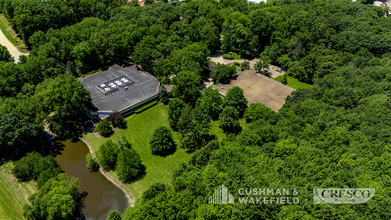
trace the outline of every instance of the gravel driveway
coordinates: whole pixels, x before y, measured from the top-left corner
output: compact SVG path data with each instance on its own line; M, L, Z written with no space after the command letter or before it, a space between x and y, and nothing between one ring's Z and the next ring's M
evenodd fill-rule
M25 54L21 52L9 41L1 30L0 31L0 43L1 45L6 47L9 52L14 59L15 61L13 62L18 63L19 61L19 57L20 55L24 55L28 56L28 54Z

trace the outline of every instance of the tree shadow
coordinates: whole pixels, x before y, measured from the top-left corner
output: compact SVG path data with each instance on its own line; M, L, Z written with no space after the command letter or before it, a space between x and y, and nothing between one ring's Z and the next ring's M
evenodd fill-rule
M145 165L141 164L139 171L137 174L136 178L135 176L131 181L128 182L131 183L132 183L143 179L146 175L146 169Z
M77 208L75 212L75 219L86 219L82 211L85 207L85 199L88 195L88 192L84 191L82 192L77 192L76 196L75 201Z
M50 144L46 145L45 144L44 151L46 155L50 155L54 157L55 157L58 155L62 155L61 151L62 152L64 150L65 146L62 142L63 142L68 139L62 137L56 137L51 140Z
M155 155L157 156L166 157L175 153L177 149L177 144L176 146L175 142L172 148L158 154Z

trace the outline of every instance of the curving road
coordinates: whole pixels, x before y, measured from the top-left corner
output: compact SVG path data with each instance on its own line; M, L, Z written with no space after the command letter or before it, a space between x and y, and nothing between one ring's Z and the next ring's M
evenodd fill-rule
M13 62L18 63L19 61L19 57L20 55L24 55L28 56L28 52L27 54L21 52L9 41L1 30L0 31L0 45L5 46L11 55L14 59L15 61Z

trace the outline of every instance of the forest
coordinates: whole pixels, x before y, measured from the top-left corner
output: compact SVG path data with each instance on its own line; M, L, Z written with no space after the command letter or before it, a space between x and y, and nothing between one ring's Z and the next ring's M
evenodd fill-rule
M91 103L90 95L77 79L115 64L124 65L137 64L163 82L175 85L169 105L169 121L172 129L181 133L181 144L192 156L189 162L182 164L172 177L172 185L154 184L133 207L127 209L121 219L229 219L391 219L391 119L391 19L383 17L386 9L370 5L373 1L328 0L324 1L290 0L270 0L266 3L249 4L244 0L189 0L173 4L161 1L140 7L116 1L61 1L1 0L0 9L31 50L30 55L22 58L20 63L14 64L11 57L0 47L0 158L11 159L21 166L31 160L19 158L37 157L32 152L48 149L44 129L45 124L55 134L66 137L81 135L77 126L86 121ZM241 88L235 88L223 99L212 90L200 91L203 80L209 77L207 57L217 50L225 53L234 52L245 58L259 57L265 64L269 62L287 69L287 74L303 82L313 84L313 88L296 90L286 98L286 104L276 113L261 104L253 104L248 107ZM235 198L239 196L237 188L297 188L300 194L312 198L313 188L376 188L376 195L365 204L321 205L313 204L311 199L298 205L258 205L248 204L208 205L207 200L222 183ZM31 198L32 205L25 208L25 217L30 220L49 216L53 219L66 219L76 216L82 196L75 193L80 183L61 174L55 162L48 158L33 162L38 168L25 175L14 173L20 177L40 181L40 191ZM45 205L58 190L65 197L52 202L58 204L67 200L71 206L62 217ZM209 132L211 119L218 120L227 137L219 143ZM44 171L39 164L45 162L54 167ZM240 117L247 121L243 130L238 124ZM61 211L62 205L56 205L54 210Z

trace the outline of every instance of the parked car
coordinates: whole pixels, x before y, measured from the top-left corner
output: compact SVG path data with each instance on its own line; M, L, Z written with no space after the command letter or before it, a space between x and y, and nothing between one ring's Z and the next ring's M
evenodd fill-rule
M276 71L281 73L283 71L281 69L277 69Z

